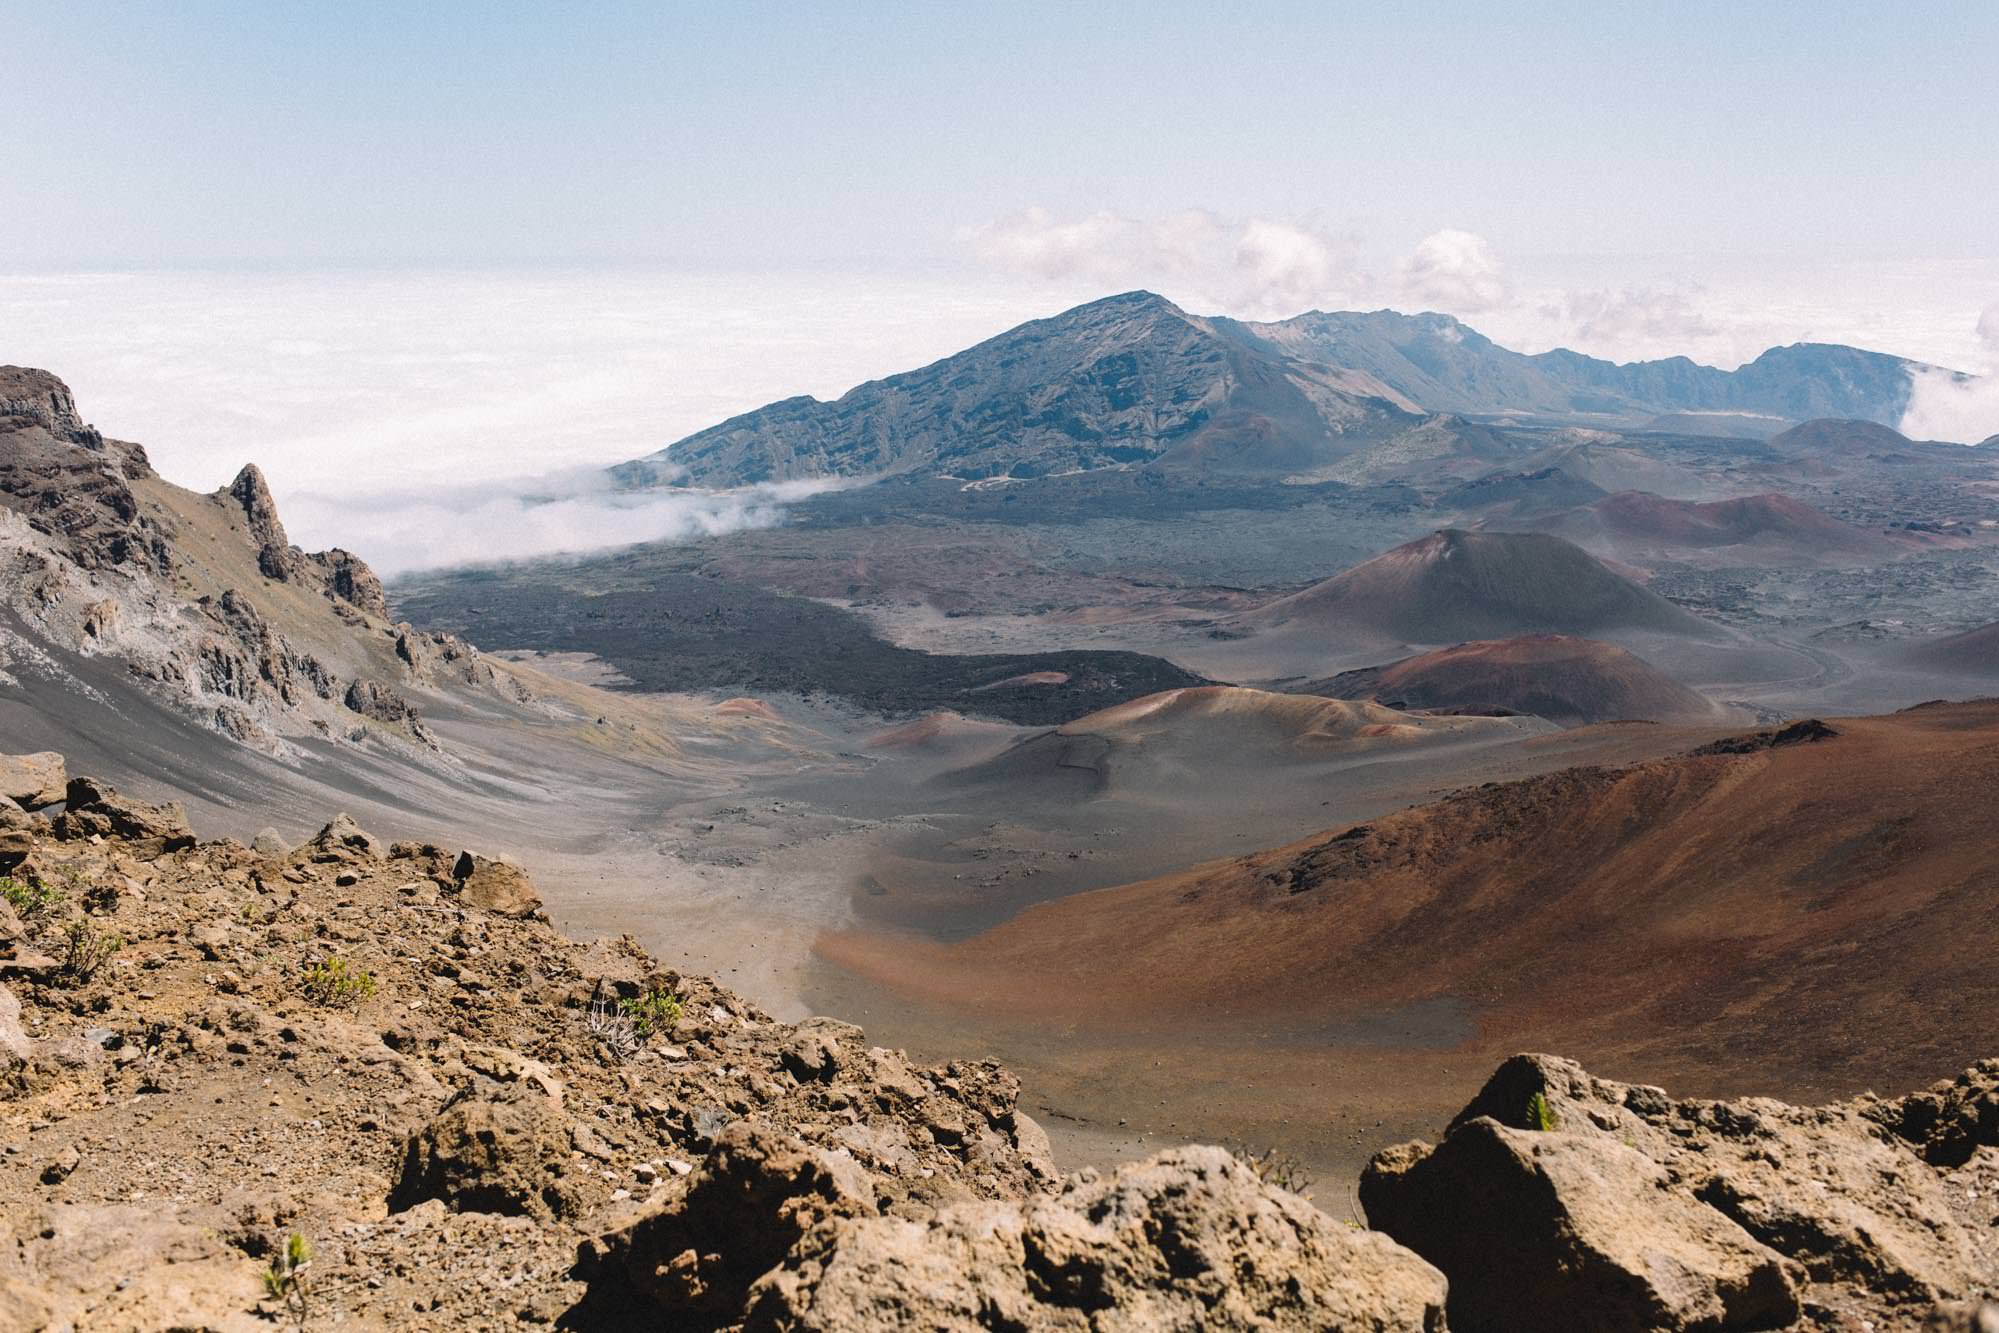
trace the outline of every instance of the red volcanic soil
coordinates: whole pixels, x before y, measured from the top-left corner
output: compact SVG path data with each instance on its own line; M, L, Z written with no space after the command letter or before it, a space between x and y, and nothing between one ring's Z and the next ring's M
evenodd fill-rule
M1832 735L1794 728L1791 743L1742 745L1619 768L1584 767L1479 789L1261 853L1043 904L982 935L951 945L843 931L821 939L825 956L880 983L934 1003L1009 1015L1009 1021L1153 1033L1218 1013L1260 1028L1332 1033L1372 1016L1456 1005L1477 1032L1457 1053L1556 1048L1717 1085L1748 1077L1764 1088L1844 1080L1854 1086L1916 1084L1988 1052L1999 1001L1999 800L1999 700L1832 722Z
M1567 725L1630 719L1696 724L1726 720L1726 711L1624 649L1585 638L1557 635L1535 635L1455 645L1382 666L1351 671L1307 687L1305 692L1343 699L1372 699L1392 708L1460 712L1507 712L1531 714Z
M1546 533L1476 532L1448 529L1391 550L1337 576L1269 604L1246 616L1244 622L1266 627L1292 623L1333 627L1361 626L1417 643L1446 643L1535 632L1589 633L1612 628L1644 628L1696 635L1711 635L1711 628L1669 602L1622 577L1570 542Z
M1971 676L1999 678L1999 622L1960 634L1916 646L1906 655L1910 661L1929 668Z
M1578 537L1600 535L1616 542L1700 550L1752 546L1768 555L1809 562L1839 556L1885 558L1899 549L1884 536L1848 524L1778 492L1710 502L1671 499L1644 492L1628 491L1615 494L1582 509L1549 521L1554 530Z

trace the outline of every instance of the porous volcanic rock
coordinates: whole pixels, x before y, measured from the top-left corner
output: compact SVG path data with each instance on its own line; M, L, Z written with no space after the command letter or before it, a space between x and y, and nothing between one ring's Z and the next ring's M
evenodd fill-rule
M468 851L462 853L454 865L453 876L458 893L465 903L493 913L514 917L529 917L541 909L542 902L526 872L519 867L504 861L492 859Z
M1824 1107L1798 1107L1768 1099L1678 1102L1660 1089L1593 1078L1572 1061L1530 1054L1506 1061L1436 1145L1405 1144L1378 1155L1362 1179L1360 1197L1371 1223L1439 1265L1451 1281L1451 1322L1461 1330L1516 1327L1624 1329L1785 1327L1793 1321L1872 1320L1876 1327L1913 1324L1939 1303L1980 1298L1999 1286L1999 1061L1985 1061L1952 1081L1900 1099L1863 1098Z
M155 805L126 796L92 777L71 777L65 790L65 809L52 823L59 837L71 838L82 836L116 837L131 840L157 840L166 851L192 846L195 840L183 806L178 800Z
M490 1095L467 1097L449 1106L407 1142L399 1178L388 1204L397 1212L432 1199L443 1201L451 1210L546 1218L570 1216L580 1210L582 1193L570 1169L571 1128L547 1095L518 1084Z
M0 794L25 809L32 809L62 801L65 797L68 779L64 757L54 751L28 754L0 755Z
M954 1205L927 1219L872 1218L821 1225L752 1291L745 1329L857 1333L867 1330L1067 1330L1126 1329L1403 1330L1420 1333L1444 1328L1445 1280L1435 1268L1381 1235L1349 1230L1302 1199L1261 1180L1247 1165L1219 1147L1172 1150L1106 1175L1082 1173L1053 1198Z

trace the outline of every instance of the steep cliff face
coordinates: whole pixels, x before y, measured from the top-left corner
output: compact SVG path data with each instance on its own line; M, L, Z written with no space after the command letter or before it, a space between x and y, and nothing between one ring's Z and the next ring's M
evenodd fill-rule
M212 496L193 493L158 478L139 445L108 439L83 420L66 385L46 371L0 366L0 679L12 683L19 672L68 679L78 706L104 706L103 686L83 681L92 658L122 662L127 680L218 731L270 753L285 753L295 738L378 739L418 755L436 747L404 688L438 685L440 668L463 685L489 685L492 675L466 645L391 624L381 583L361 559L342 550L308 554L290 543L263 475L252 465Z

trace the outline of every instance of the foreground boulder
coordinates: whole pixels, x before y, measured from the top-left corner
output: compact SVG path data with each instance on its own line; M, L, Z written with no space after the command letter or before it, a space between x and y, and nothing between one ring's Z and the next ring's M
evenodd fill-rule
M772 1129L739 1121L722 1131L711 1153L693 1174L669 1189L663 1202L629 1226L602 1239L592 1261L601 1278L592 1287L600 1304L630 1306L668 1317L668 1327L710 1327L736 1322L751 1284L776 1265L810 1229L831 1218L873 1217L877 1202L867 1177L849 1155L811 1148Z
M1456 1130L1439 1148L1391 1150L1371 1164L1362 1196L1370 1222L1432 1260L1450 1274L1452 1316L1462 1329L1506 1328L1525 1318L1533 1327L1620 1330L1765 1329L1787 1327L1799 1314L1797 1293L1783 1261L1722 1214L1670 1189L1665 1171L1634 1149L1600 1137L1513 1129L1482 1117Z
M32 810L64 799L68 780L64 756L53 751L28 754L0 755L0 795L25 809Z
M1363 1177L1359 1194L1369 1222L1442 1267L1450 1281L1452 1325L1464 1331L1534 1326L1547 1329L1778 1328L1797 1322L1866 1321L1878 1327L1920 1323L1939 1304L1986 1297L1999 1287L1999 1062L1985 1061L1951 1082L1891 1102L1868 1096L1828 1107L1797 1107L1767 1099L1676 1101L1660 1089L1595 1079L1569 1060L1523 1055L1504 1063L1435 1147L1409 1143L1379 1154Z
M1148 1330L1438 1330L1444 1327L1445 1281L1437 1269L1382 1235L1350 1230L1300 1198L1264 1182L1242 1162L1219 1148L1184 1148L1100 1176L1085 1172L1054 1198L956 1204L922 1220L879 1217L821 1225L752 1290L745 1328L853 1333L874 1329Z
M460 854L453 867L454 887L465 904L501 915L519 918L531 917L541 909L542 902L527 873L519 867L508 862L492 859L467 851Z
M511 1088L491 1096L470 1096L450 1106L409 1140L389 1207L398 1212L435 1198L454 1211L491 1213L547 1219L572 1215L579 1207L579 1190L568 1174L572 1139L566 1122L549 1096L531 1088Z
M52 822L56 835L66 839L91 837L118 838L137 845L144 854L157 855L194 846L195 839L182 804L178 800L154 805L119 793L109 785L88 777L72 777L65 788L65 810Z

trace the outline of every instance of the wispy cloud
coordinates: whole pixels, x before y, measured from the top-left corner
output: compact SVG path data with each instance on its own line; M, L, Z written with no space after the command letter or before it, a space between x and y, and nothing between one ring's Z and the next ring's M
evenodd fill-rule
M855 483L835 480L774 483L725 492L667 490L623 493L609 489L600 470L516 481L512 484L371 495L300 493L290 498L284 516L295 530L338 531L344 545L368 555L381 575L391 576L415 570L570 555L641 542L681 541L782 524L788 504Z

